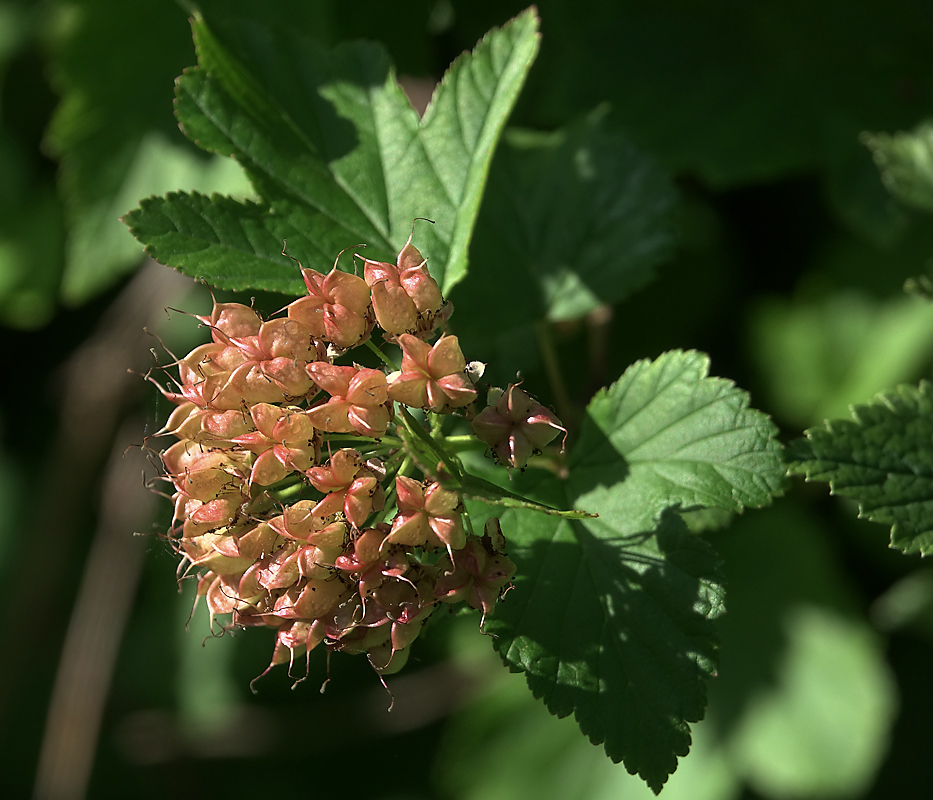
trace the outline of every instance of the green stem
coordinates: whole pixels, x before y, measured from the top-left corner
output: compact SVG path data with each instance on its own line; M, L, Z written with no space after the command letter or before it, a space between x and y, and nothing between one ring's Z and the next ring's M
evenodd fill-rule
M329 434L326 441L332 445L349 446L355 449L362 451L368 450L375 446L379 446L383 444L383 440L376 440L366 437L348 435L344 436L339 435Z
M405 423L406 429L423 444L427 447L430 452L446 467L451 476L458 480L462 480L462 471L455 463L455 457L451 457L440 443L431 437L403 406L399 405L399 411Z
M545 369L555 400L559 416L566 424L573 419L573 405L567 390L551 334L550 322L543 321L536 324L535 328L539 349Z
M298 497L309 487L300 481L295 483L277 488L268 493L276 502L281 503L293 500Z
M413 463L411 456L406 456L402 462L398 469L395 473L395 475L400 475L407 476L408 471Z
M395 480L397 475L405 475L412 462L412 458L406 454L404 458L395 470L387 469L386 473L385 492L385 499L383 508L373 516L369 523L370 528L385 520L391 510L397 506L397 492Z
M391 359L387 356L373 343L371 339L367 339L365 345L382 360L382 362L392 370L395 371L399 368L397 365L393 363Z
M483 450L488 446L471 434L459 435L445 437L444 442L445 446L453 453L458 453L473 450Z

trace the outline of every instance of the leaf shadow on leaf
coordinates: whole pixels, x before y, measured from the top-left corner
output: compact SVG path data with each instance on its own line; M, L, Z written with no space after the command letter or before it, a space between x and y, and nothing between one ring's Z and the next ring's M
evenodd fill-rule
M219 66L208 60L208 71L217 74L225 85L240 101L240 108L249 111L255 125L266 130L270 140L280 146L289 146L292 160L307 158L309 149L326 163L333 163L354 151L360 143L356 126L337 108L340 97L347 100L356 93L364 96L384 85L390 73L390 64L383 50L376 45L358 42L340 45L331 51L304 37L300 31L272 25L259 25L245 17L210 13L205 17L210 31L228 54L237 60L235 66L223 60L224 55L220 50L217 59Z
M314 147L327 162L334 162L356 149L359 144L359 136L355 125L338 111L335 95L347 94L351 89L364 95L384 85L390 73L390 64L383 51L375 45L361 43L343 44L331 51L313 45L294 31L271 31L261 28L247 26L237 31L245 42L241 47L239 37L236 41L237 53L251 73L260 77L263 87L288 119Z
M706 680L714 671L717 647L710 620L722 610L722 598L718 583L719 559L703 540L690 534L674 508L664 511L655 529L620 535L618 530L600 520L560 521L550 527L554 535L540 537L512 554L518 568L514 590L497 609L489 630L497 636L496 647L512 669L524 671L531 690L559 718L573 713L581 729L594 744L603 743L612 761L623 761L629 772L640 774L657 792L691 744L688 723L701 720L706 706Z
M578 496L596 489L610 489L626 480L631 472L629 464L622 452L605 432L605 421L601 422L593 415L588 406L577 428L577 437L572 447L569 468L570 478L568 487L570 494L569 500L573 503Z
M608 108L604 106L551 135L514 131L501 148L502 178L496 186L504 204L499 219L512 227L513 250L516 262L524 264L528 280L538 288L545 314L551 319L572 319L585 315L602 304L621 301L650 280L652 267L668 256L674 241L669 217L676 198L663 172L606 123Z

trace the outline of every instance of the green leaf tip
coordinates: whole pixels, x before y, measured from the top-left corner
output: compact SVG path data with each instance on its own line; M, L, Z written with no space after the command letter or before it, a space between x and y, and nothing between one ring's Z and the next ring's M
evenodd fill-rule
M518 508L545 514L566 519L574 519L597 518L598 514L591 512L577 509L561 510L548 505L536 502L507 490L482 478L468 474L464 474L457 489L462 495L470 499L482 500L483 502L508 508Z
M933 384L924 380L917 386L903 385L892 391L879 394L872 403L853 407L851 419L828 420L821 426L806 430L805 437L791 442L786 449L788 472L811 481L828 481L831 494L851 498L858 502L860 517L891 526L890 546L906 553L933 554L933 457L928 446L933 439Z

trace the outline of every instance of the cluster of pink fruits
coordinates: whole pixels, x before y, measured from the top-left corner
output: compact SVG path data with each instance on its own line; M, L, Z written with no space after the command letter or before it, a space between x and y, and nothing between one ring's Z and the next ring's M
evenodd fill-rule
M266 626L276 629L275 651L268 669L322 645L333 652L364 653L380 675L400 670L427 617L440 606L462 601L486 615L509 586L516 567L503 552L505 542L496 519L488 519L481 533L474 532L449 468L458 462L455 441L479 439L504 464L519 468L564 430L555 415L516 386L489 392L489 405L480 411L474 370L465 361L456 336L435 334L450 312L422 256L409 240L393 265L361 258L364 276L333 269L328 275L301 268L308 294L287 306L285 315L263 320L248 305L216 302L210 316L199 317L213 337L178 362L177 388L163 393L177 405L162 432L179 440L160 454L175 506L172 538L183 558L181 573L198 575L198 594L225 626ZM361 344L388 366L384 370L336 362ZM473 436L445 437L440 433L443 414L469 419ZM399 367L369 338L377 325L383 342L401 348Z

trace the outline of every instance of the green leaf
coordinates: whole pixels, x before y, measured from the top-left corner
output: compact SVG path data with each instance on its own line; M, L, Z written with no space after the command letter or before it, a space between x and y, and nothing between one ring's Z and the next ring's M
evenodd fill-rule
M928 639L933 637L933 570L926 568L911 571L887 589L873 604L871 611L871 618L876 627L886 633L903 631L923 636Z
M742 720L731 733L731 763L743 772L760 796L777 798L865 796L873 783L885 750L897 703L896 686L884 661L883 650L870 626L822 608L803 605L793 609L785 622L788 642L776 666L776 682L751 698Z
M798 2L767 4L711 0L701 3L659 3L643 0L626 3L623 13L615 3L590 3L584 15L574 4L550 3L543 9L549 57L542 60L522 106L532 125L547 126L608 100L624 129L666 164L720 188L812 172L833 162L835 149L855 139L861 131L898 129L929 113L933 82L928 65L929 18L925 4L910 0L866 5L855 15L849 0L825 0L817 5Z
M862 135L861 140L871 151L882 176L885 185L894 196L906 204L928 211L933 211L933 123L928 122L919 126L912 132L899 132L893 135L882 133Z
M543 504L537 503L503 488L482 478L466 473L461 477L459 484L451 481L451 486L460 492L463 497L470 499L478 499L489 504L510 508L519 508L567 519L595 518L597 515L590 512L575 510L559 510Z
M119 216L142 196L176 190L221 191L242 194L249 190L240 170L223 160L207 158L180 135L171 114L171 81L193 56L185 15L171 3L136 3L126 6L117 0L85 0L68 5L68 25L58 25L51 68L62 98L47 132L46 147L61 160L59 183L69 227L66 245L66 268L61 280L62 299L71 305L85 302L134 269L140 262L139 246L119 222Z
M764 413L750 408L748 394L726 379L708 377L709 361L707 355L693 351L670 351L654 361L636 361L615 384L599 392L589 404L587 416L570 461L570 481L578 496L585 488L598 487L608 506L638 514L637 525L647 529L664 508L679 504L686 510L706 507L734 511L767 505L781 490L784 470L780 458L780 446L775 439L776 429Z
M584 120L551 135L517 130L507 135L492 174L492 183L475 255L487 269L501 272L503 262L538 300L535 318L559 320L583 316L603 304L620 301L650 278L652 269L671 254L674 238L671 214L676 196L666 174L622 136L607 129L603 108Z
M60 205L51 187L40 185L22 196L21 202L3 213L4 230L0 231L0 324L25 329L37 329L49 322L55 311L60 276L64 229Z
M281 202L275 213L256 203L218 195L210 197L196 193L172 193L162 198L150 198L141 202L139 212L133 212L125 218L134 236L147 242L165 263L173 264L176 258L187 259L194 256L185 272L195 279L233 290L260 288L271 291L293 292L297 268L294 262L282 254L283 241L287 241L289 251L300 250L306 252L315 246L299 231L305 228L307 217L306 210L296 204ZM261 270L262 280L257 282L256 276Z
M708 361L703 354L677 351L634 364L614 385L597 395L589 405L587 420L569 458L569 476L564 482L549 476L532 489L532 496L599 514L598 518L569 520L511 510L502 515L502 527L518 569L514 589L497 608L489 624L497 648L512 669L524 671L533 692L559 717L573 713L583 732L657 792L691 744L688 724L702 718L706 700L705 680L715 671L716 644L711 622L722 610L723 599L717 557L702 539L690 533L675 510L680 507L714 507L732 511L768 503L781 486L783 471L773 427L765 415L748 408L748 397L729 381L707 377Z
M789 473L806 477L806 481L829 481L831 494L852 498L858 501L860 517L891 526L891 547L910 553L919 551L923 556L933 552L933 455L928 444L933 440L933 384L923 381L917 386L900 386L894 391L882 394L871 404L854 406L851 419L825 421L824 426L806 430L806 438L796 440L788 446Z
M626 773L585 740L571 719L557 719L531 697L520 681L503 674L492 686L452 716L445 728L440 753L432 762L437 784L451 800L509 800L540 797L567 800L653 800L654 794L641 780ZM664 785L663 800L736 800L740 794L740 779L732 773L727 755L716 744L714 727L706 723L692 726L691 754ZM458 655L458 663L471 656L475 661L469 665L471 676L485 676L486 661L475 665L476 655Z
M898 295L882 301L865 292L846 290L808 301L771 298L761 303L750 319L750 347L759 368L767 404L779 418L801 430L825 419L845 416L851 404L868 402L880 391L917 378L924 372L933 352L933 320L928 303L917 298Z
M451 298L458 311L452 324L470 349L487 353L488 360L503 363L510 348L521 353L521 368L526 374L531 367L525 336L541 319L559 321L583 316L604 304L622 301L653 278L655 267L671 255L674 239L672 213L677 197L666 174L652 160L606 124L602 108L585 119L552 134L508 130L492 166L489 184L471 254L474 280L460 286Z
M399 87L384 51L374 44L344 44L328 52L290 30L274 30L228 21L221 35L202 18L193 23L200 65L177 80L176 109L184 131L207 150L234 157L243 166L264 203L246 214L252 224L256 214L287 218L294 227L288 252L312 267L327 269L340 250L360 242L374 246L373 256L393 260L410 234L414 217L430 217L437 225L420 227L416 239L445 293L466 274L468 249L493 150L538 49L537 19L531 10L484 37L472 54L464 54L448 69L421 121ZM187 230L199 228L196 220L179 217L180 205L169 214L159 208L167 200L154 200L126 217L154 257L189 274L200 274L204 241L194 236L185 247ZM293 270L291 283L283 286L279 277L268 272L270 257L277 262L282 242L266 254L226 248L240 233L220 227L213 242L214 272L220 277L228 268L254 288L300 293L300 276ZM149 216L178 218L179 226L168 250L145 237L149 228L162 226ZM286 228L279 222L262 223L267 230ZM218 286L233 288L221 276Z
M702 719L706 701L705 680L715 672L716 645L711 620L722 611L723 599L717 557L705 542L689 533L675 512L666 514L653 530L637 530L622 516L599 505L597 498L581 497L576 501L601 514L599 519L568 521L542 515L509 511L501 518L509 543L509 554L518 567L513 591L498 605L487 625L495 646L512 670L525 672L530 689L559 718L573 713L578 725L594 744L603 743L609 757L643 778L657 792L691 744L688 723Z
M716 624L721 638L719 678L711 684L709 714L733 770L763 798L864 797L879 780L876 774L887 752L897 711L897 686L885 662L886 644L865 616L863 596L832 524L793 498L755 514L738 517L730 528L710 538L724 562L729 611Z
M853 134L851 119L844 118L839 120L827 120L825 140L834 142L825 152L824 194L832 211L858 239L859 244L864 248L866 240L882 250L898 244L910 228L910 219L893 199L880 178L876 164L858 136Z

